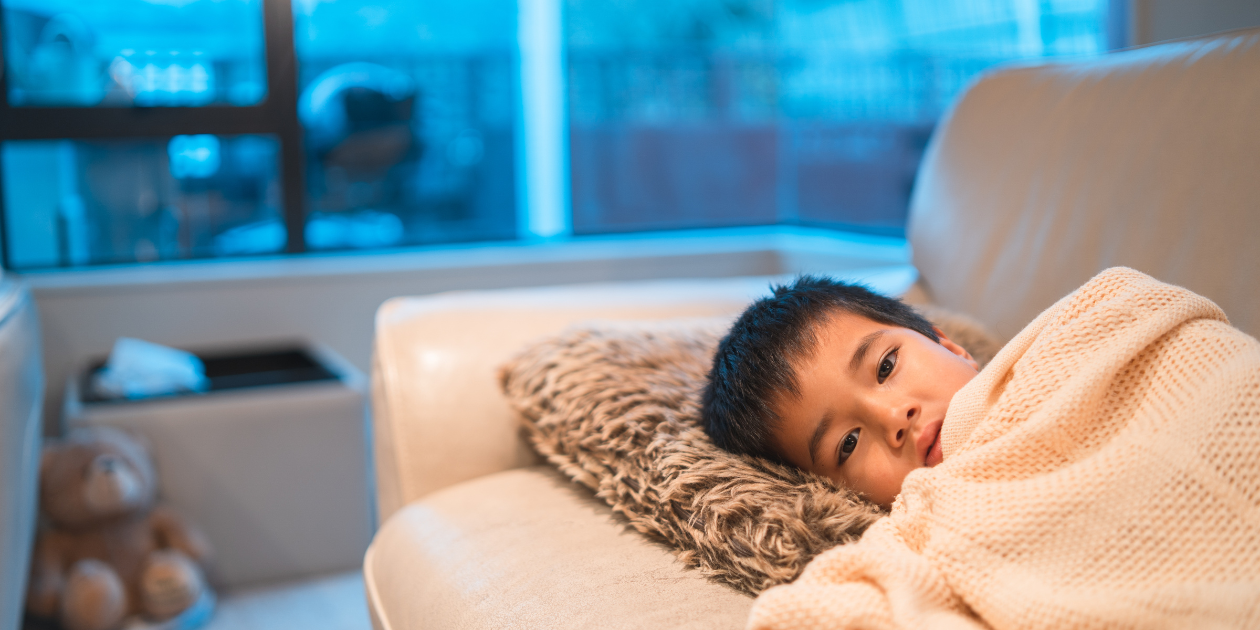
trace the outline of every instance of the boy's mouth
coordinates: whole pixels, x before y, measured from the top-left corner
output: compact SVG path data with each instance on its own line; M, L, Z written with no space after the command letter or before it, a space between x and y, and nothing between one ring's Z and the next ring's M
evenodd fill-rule
M928 424L919 435L916 441L917 451L924 466L932 467L944 460L939 437L943 421L937 420Z

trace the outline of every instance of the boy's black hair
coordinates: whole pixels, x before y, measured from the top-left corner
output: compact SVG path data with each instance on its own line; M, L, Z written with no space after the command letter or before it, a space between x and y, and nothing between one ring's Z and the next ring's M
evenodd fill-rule
M900 300L880 295L861 285L845 283L826 277L802 275L789 285L772 286L774 295L758 300L746 309L719 344L702 400L702 420L707 433L717 446L732 452L755 455L781 462L785 461L772 441L771 432L780 420L771 405L775 396L785 391L798 396L799 390L793 362L811 353L817 341L816 327L831 314L842 311L884 324L913 330L939 343L939 339L929 322Z

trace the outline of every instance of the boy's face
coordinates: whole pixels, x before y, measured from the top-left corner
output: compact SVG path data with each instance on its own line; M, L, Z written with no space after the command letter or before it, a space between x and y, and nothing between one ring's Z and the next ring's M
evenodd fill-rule
M936 331L941 340L939 344L917 332L876 322L850 313L836 313L817 327L817 344L811 355L798 360L794 366L800 392L799 398L786 391L773 402L782 421L773 434L780 452L793 464L848 486L881 506L890 506L910 471L942 462L939 432L952 396L978 373L978 365L965 350Z

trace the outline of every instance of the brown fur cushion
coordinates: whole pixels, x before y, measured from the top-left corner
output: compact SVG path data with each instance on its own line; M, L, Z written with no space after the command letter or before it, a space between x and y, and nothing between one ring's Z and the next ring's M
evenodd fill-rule
M751 594L795 579L813 556L836 545L854 540L883 513L850 491L815 475L757 458L730 454L713 445L699 424L699 400L714 350L730 320L676 320L661 322L604 322L575 327L530 346L500 370L501 385L512 406L521 414L526 435L538 451L569 476L592 489L635 528L674 547L681 561ZM933 319L953 339L955 335L936 312ZM970 324L950 321L950 328Z

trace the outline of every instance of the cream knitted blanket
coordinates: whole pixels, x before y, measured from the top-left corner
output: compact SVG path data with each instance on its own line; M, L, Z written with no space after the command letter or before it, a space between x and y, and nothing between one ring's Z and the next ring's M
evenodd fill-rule
M1260 628L1260 342L1229 326L1222 311L1207 299L1128 269L1110 268L1036 318L982 372L953 397L942 432L943 464L911 473L890 515L872 527L859 542L829 550L812 561L797 582L768 590L755 602L750 628L1200 628L1217 627Z

